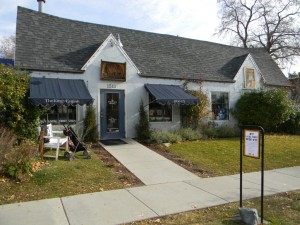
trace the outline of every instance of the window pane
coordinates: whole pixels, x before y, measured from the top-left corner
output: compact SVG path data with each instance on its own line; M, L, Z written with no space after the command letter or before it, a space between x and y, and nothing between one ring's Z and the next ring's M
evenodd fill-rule
M212 92L211 95L212 106L212 110L213 120L228 120L229 118L229 108L228 93L218 92Z
M51 108L48 112L41 116L40 120L42 125L47 125L45 124L50 123L54 125L63 124L76 124L76 106L53 106L55 107L51 107ZM48 116L48 122L47 119L47 114Z
M58 124L58 108L59 107L55 106L51 108L48 113L48 123L50 123L54 125Z
M256 87L255 78L255 74L254 69L246 68L245 67L245 71L244 88L249 89L255 89Z
M158 103L154 102L154 103L150 103L149 108L149 121L152 122L163 122L172 121L172 106L166 105L161 105ZM152 102L154 100L150 95L150 97L149 101Z
M58 107L58 111L59 121L60 124L67 124L68 120L68 113L67 115L68 107L66 106L60 106L62 107Z
M106 102L107 107L106 116L107 128L107 132L110 133L119 132L119 94L117 93L107 93L107 100L106 98L107 104Z

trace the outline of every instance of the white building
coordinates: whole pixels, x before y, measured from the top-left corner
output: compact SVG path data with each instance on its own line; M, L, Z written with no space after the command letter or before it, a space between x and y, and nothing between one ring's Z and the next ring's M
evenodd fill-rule
M75 80L83 80L92 98L96 111L101 139L135 137L135 126L138 120L139 104L142 100L149 114L149 120L153 129L179 129L181 125L180 109L181 105L196 103L195 98L186 94L181 88L185 81L189 81L188 89L198 89L200 83L204 92L208 95L210 102L211 119L218 124L234 125L236 122L229 111L245 91L255 91L270 87L286 87L291 85L282 72L264 49L246 49L168 35L152 33L115 27L81 22L57 17L19 7L17 21L15 66L31 71L31 77L44 78L45 82L51 78ZM84 106L73 104L69 106L53 106L47 120L54 124L69 123L77 123L83 119L85 110ZM44 94L50 92L43 89ZM60 101L57 95L56 103ZM146 83L150 85L145 89Z

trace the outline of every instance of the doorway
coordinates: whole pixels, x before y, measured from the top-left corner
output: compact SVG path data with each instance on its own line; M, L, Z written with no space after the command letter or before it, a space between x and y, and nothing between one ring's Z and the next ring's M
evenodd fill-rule
M124 103L125 95L124 90L101 89L100 92L101 109L100 114L100 122L101 140L110 139L118 139L125 138L125 114Z

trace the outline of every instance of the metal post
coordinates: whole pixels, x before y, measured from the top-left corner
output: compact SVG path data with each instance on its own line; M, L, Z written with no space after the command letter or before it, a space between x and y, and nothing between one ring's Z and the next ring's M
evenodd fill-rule
M261 136L262 134L262 142L261 146L262 150L261 155L262 159L261 160L261 224L263 224L264 210L263 211L264 207L264 130L261 126L260 128L262 133Z
M244 136L243 131L243 127L241 127L240 140L240 206L242 209L242 171L243 167L242 165L243 159L242 161L243 155L243 134Z

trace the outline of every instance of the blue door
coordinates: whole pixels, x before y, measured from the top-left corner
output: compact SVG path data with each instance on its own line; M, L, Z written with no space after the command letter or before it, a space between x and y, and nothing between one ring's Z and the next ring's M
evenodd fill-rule
M101 129L101 140L108 139L116 139L125 138L125 121L124 98L124 90L100 89L101 102L100 123Z

